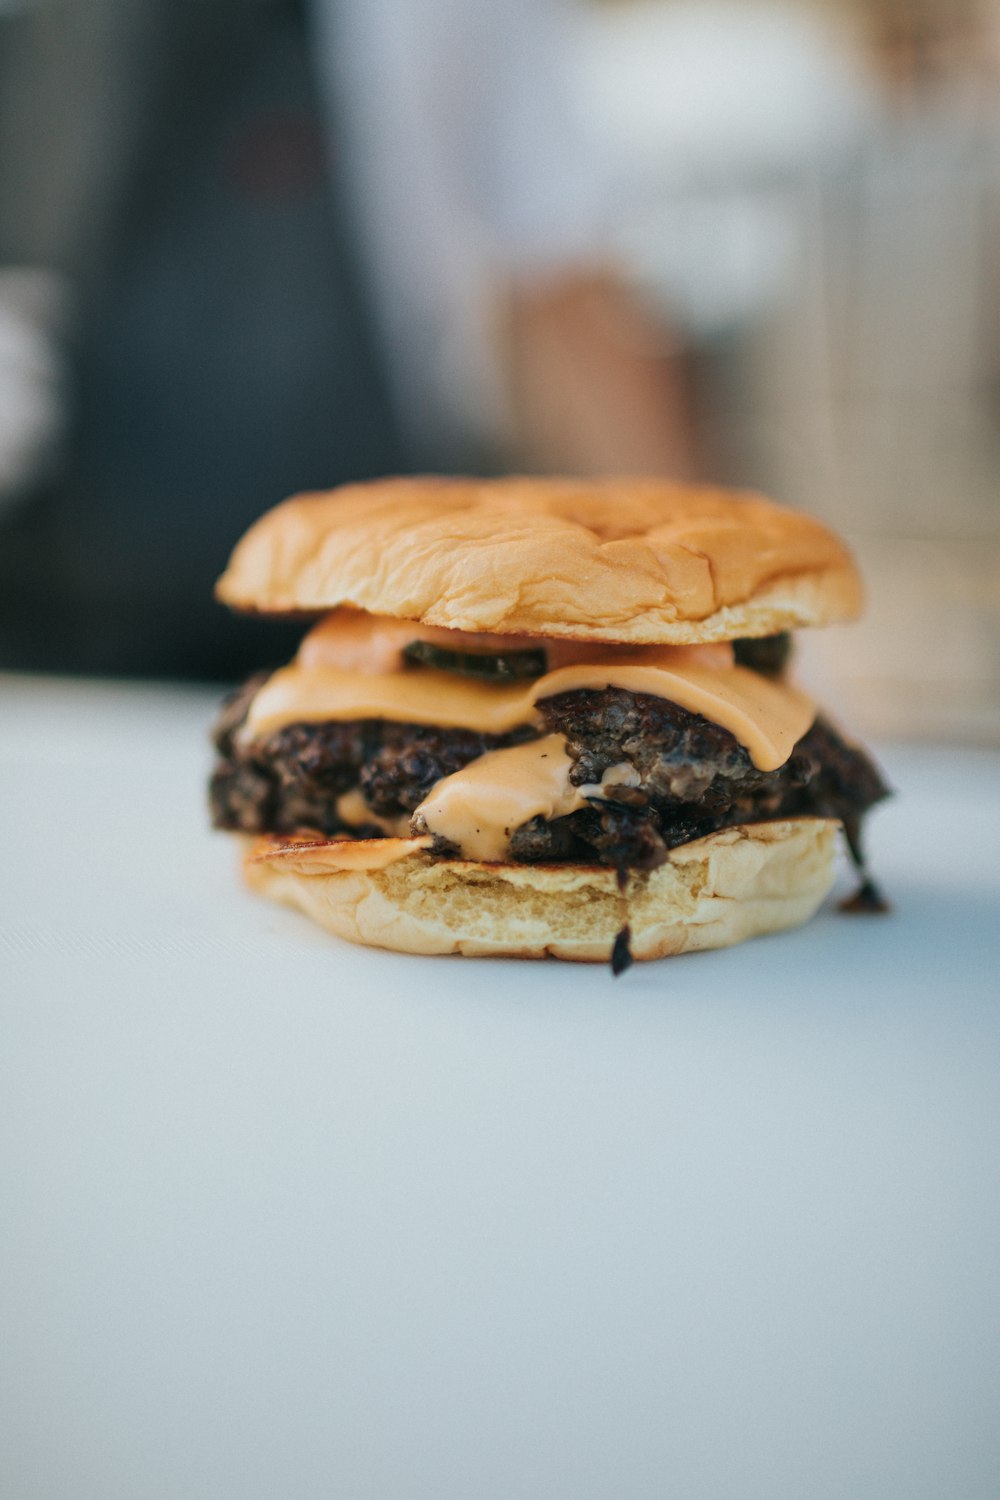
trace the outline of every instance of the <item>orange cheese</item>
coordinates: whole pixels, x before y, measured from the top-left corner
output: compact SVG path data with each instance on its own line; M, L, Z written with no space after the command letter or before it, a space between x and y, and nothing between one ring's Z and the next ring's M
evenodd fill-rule
M548 735L529 743L484 754L460 770L438 781L415 813L415 826L424 828L458 846L465 858L496 863L505 860L512 832L540 814L548 822L586 806L585 792L599 795L600 788L576 788L568 782L573 763L567 753L562 735Z

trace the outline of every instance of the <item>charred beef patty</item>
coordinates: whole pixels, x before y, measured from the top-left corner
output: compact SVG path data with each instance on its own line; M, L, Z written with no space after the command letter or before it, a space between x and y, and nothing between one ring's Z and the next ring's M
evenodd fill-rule
M538 706L547 731L562 734L575 765L570 777L576 785L599 784L607 771L623 766L622 784L609 775L603 800L550 823L538 817L513 833L509 856L516 861L599 862L621 869L651 869L667 860L669 849L730 825L800 815L841 818L857 854L859 823L865 811L888 793L879 773L864 752L845 743L829 724L818 718L782 768L762 773L729 731L664 699L613 688L600 691L580 690L541 701ZM349 830L335 806L341 794L358 788L377 817L395 819L411 815L435 783L488 751L532 740L541 732L527 725L501 736L375 720L291 724L260 741L241 745L236 734L264 677L250 681L225 704L214 734L219 757L210 786L214 825L251 833L291 833L304 828L328 836ZM350 826L355 835L379 836L377 825Z

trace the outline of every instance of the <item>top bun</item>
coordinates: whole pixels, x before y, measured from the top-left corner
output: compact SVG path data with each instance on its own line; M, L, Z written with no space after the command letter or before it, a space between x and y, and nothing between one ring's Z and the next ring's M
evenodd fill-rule
M219 600L246 611L313 614L345 604L375 614L471 632L536 635L638 644L707 642L758 636L852 619L861 607L859 574L843 544L816 520L753 495L637 478L587 481L558 478L451 479L420 477L389 479L291 498L261 517L238 544L216 590Z

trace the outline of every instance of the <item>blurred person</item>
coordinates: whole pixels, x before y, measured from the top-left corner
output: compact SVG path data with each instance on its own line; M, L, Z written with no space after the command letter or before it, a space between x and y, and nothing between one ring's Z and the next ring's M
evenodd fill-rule
M984 88L995 89L1000 61L1000 9L995 0L917 0L874 0L860 9L873 53L897 107L904 102L915 103L931 94L960 92L973 97Z
M838 24L792 0L618 0L593 8L580 53L580 87L615 159L620 204L612 235L616 253L641 293L666 314L693 348L703 350L759 321L779 301L796 252L796 194L804 176L832 169L851 158L870 131L877 108L871 84Z
M776 0L636 0L598 17L587 74L637 180L618 230L622 261L649 297L667 307L698 353L699 415L713 472L809 509L849 535L869 582L873 608L852 634L809 633L800 646L826 698L868 733L1000 742L1000 246L1000 135L996 1L867 0L826 7Z
M809 633L801 648L826 698L867 732L1000 742L1000 224L1000 4L995 0L837 0L621 0L595 8L582 59L583 87L626 171L614 242L620 261L645 299L664 310L694 355L699 432L714 477L759 488L818 514L848 534L869 580L873 608L854 633Z
M858 634L857 653L829 657L843 685L843 707L859 722L878 732L1000 745L1000 275L1000 7L995 0L868 0L859 7L881 84L884 111L854 175L825 187L821 221L826 261L821 286L827 309L824 427L831 452L828 474L837 487L824 508L854 530L854 541L871 581L874 606ZM816 654L836 644L816 643Z
M566 76L566 42L575 12L568 0L312 0L24 0L0 11L0 268L0 374L10 419L0 435L0 666L227 677L287 646L273 625L256 635L212 606L211 585L234 540L256 513L291 491L413 468L487 468L510 456L542 468L683 470L692 463L682 396L654 332L607 265L603 234L608 204L598 156L580 128Z

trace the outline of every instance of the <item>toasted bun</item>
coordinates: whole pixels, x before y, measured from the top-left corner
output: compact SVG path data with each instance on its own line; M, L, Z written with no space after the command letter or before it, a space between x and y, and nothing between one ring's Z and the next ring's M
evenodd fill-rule
M531 634L626 643L698 643L761 635L850 619L860 611L859 575L844 545L817 521L758 497L649 479L592 481L536 478L484 479L393 479L292 498L265 515L241 540L216 588L219 599L241 610L282 613L323 611L345 604L374 613L472 632Z
M731 828L673 850L668 863L653 872L633 875L623 896L613 870L567 865L499 865L433 859L418 847L380 868L334 868L275 840L257 840L244 857L246 879L260 893L296 907L340 937L353 942L415 954L455 954L607 961L623 922L630 924L632 956L644 959L731 945L753 936L801 924L813 915L833 883L837 821L805 818Z

